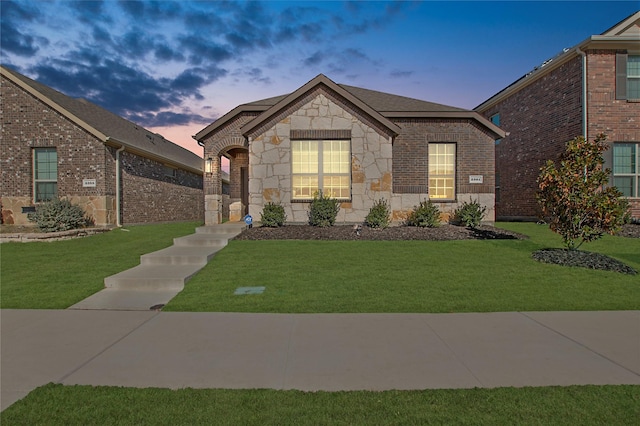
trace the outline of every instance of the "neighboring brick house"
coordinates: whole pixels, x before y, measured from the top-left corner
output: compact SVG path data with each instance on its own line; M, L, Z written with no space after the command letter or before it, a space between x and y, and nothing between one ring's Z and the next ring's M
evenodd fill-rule
M0 94L0 160L2 181L1 198L3 224L29 224L26 214L41 202L54 197L66 198L82 207L98 226L143 223L194 220L203 220L202 159L195 154L139 126L82 99L74 99L26 77L8 68L0 66L1 81Z
M504 137L504 132L476 112L335 83L322 74L290 94L240 105L195 135L205 152L205 223L219 223L223 217L220 163L221 155L230 158L230 194L232 205L241 205L232 220L241 218L246 211L258 221L265 203L274 202L283 204L289 222L303 223L308 221L309 203L319 189L342 202L337 221L343 223L362 223L375 201L385 199L390 203L394 222L402 221L415 206L427 199L437 202L446 217L463 201L476 200L489 209L485 221L494 221L494 139Z
M598 133L606 133L611 146L606 155L606 167L613 170L611 183L617 186L631 202L633 215L640 218L640 12L636 12L600 35L593 35L576 46L564 51L482 103L475 110L501 127L509 135L496 143L496 215L499 220L526 220L538 218L539 209L535 200L536 182L541 167L547 159L557 160L565 148L565 143L577 136L584 135L592 141Z

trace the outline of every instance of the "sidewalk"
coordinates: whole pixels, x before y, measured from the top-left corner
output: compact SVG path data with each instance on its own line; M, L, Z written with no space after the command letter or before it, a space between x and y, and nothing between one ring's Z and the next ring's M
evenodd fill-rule
M182 313L146 311L2 310L0 314L1 328L1 410L39 386L49 383L142 387L192 388L260 388L314 390L372 390L604 384L640 384L640 311L487 313L451 314L282 314Z

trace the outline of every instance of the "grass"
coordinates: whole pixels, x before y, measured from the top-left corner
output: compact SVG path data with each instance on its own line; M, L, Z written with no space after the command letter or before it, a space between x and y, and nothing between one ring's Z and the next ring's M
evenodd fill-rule
M163 309L170 311L269 312L291 313L370 312L477 312L579 310L624 310L640 308L640 280L638 276L540 263L531 258L532 251L542 248L562 246L560 238L545 226L528 223L504 223L499 226L531 236L529 240L399 241L232 241ZM640 271L640 239L606 236L601 240L583 246L585 250L600 252L622 261ZM248 286L266 286L265 293L258 295L234 295L235 288Z
M50 384L35 390L0 414L0 422L7 426L20 424L41 425L91 424L112 425L187 425L210 424L249 425L341 425L364 424L390 425L431 424L510 424L527 425L560 424L601 425L607 424L636 425L640 411L640 386L587 386L405 391L367 392L313 392L262 390L181 389L177 390L151 388L145 389L56 385Z
M1 289L0 308L33 309L64 309L95 293L104 287L104 278L140 264L140 255L170 246L174 237L191 234L199 224L194 222L153 225L143 225L117 229L107 233L76 239L52 242L6 243L0 245Z

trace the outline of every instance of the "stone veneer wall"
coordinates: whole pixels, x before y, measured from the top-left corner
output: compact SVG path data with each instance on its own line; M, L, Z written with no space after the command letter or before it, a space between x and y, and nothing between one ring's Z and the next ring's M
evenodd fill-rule
M289 222L307 222L309 203L299 202L291 202L291 131L314 130L318 131L337 130L350 131L351 137L352 171L351 202L342 203L337 222L362 222L375 200L382 198L391 200L391 182L392 150L390 137L381 133L367 124L322 93L313 93L303 106L282 119L272 127L250 141L249 202L249 213L254 217L259 218L264 205L268 202L282 202Z

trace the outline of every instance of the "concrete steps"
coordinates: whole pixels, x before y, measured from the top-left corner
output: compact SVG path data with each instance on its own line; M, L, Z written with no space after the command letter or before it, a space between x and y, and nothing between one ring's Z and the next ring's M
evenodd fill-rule
M152 300L162 300L166 303L184 288L185 283L209 262L217 252L226 246L229 239L240 233L245 227L244 223L228 223L219 225L199 227L194 234L174 239L174 245L158 251L142 255L140 265L108 277L104 279L105 289L74 305L69 309L109 309L148 310L151 306Z

